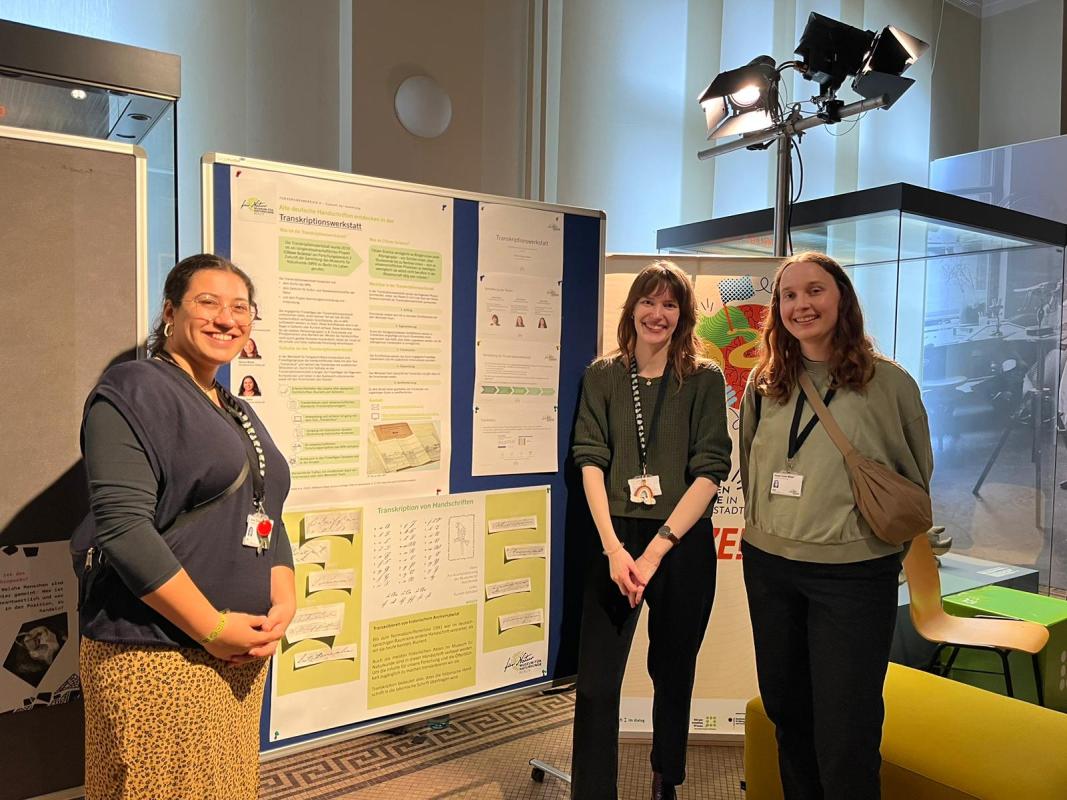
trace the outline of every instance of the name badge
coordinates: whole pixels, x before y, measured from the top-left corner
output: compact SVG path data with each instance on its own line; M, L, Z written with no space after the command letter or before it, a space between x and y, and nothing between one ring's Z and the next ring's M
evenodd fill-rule
M775 472L772 477L771 494L792 497L800 497L802 490L803 476L792 472Z
M259 554L270 547L273 522L267 515L261 512L249 514L247 518L246 531L242 542L243 546L255 548Z
M658 475L641 475L628 480L631 502L640 503L647 505L656 505L655 497L662 494Z

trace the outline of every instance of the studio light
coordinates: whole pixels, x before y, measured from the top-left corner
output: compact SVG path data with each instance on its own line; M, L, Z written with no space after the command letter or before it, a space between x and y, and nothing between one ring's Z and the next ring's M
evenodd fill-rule
M768 128L777 122L778 100L777 90L779 77L773 59L768 56L759 56L746 66L720 73L699 97L699 102L704 110L709 139L752 132Z
M884 108L890 108L915 81L900 76L930 47L925 42L892 26L887 26L876 36L860 70L852 85L853 90L862 97L869 98L885 95L887 102Z
M861 69L875 37L873 32L859 29L816 13L812 12L794 52L804 60L801 68L804 78L820 85L823 96L832 98L848 76L857 74Z

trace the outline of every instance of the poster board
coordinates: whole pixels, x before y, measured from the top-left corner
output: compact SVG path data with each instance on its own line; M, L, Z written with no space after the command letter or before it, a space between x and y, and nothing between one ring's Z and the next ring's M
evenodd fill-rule
M83 401L109 363L131 359L146 333L146 156L138 146L0 126L0 169L6 190L0 193L0 294L5 300L5 312L0 321L0 373L8 379L11 398L6 407L0 449L0 746L5 754L0 771L0 783L11 796L27 797L81 785L84 765L82 707L78 677L77 590L68 550L68 537L88 509L87 487L78 445ZM63 752L63 759L41 758L42 753Z
M561 465L567 456L582 372L596 354L598 327L586 310L598 307L603 254L604 213L474 194L211 153L203 158L204 247L245 267L254 279L278 325L264 340L278 355L308 344L295 338L293 313L300 311L321 329L323 306L314 296L336 297L335 311L363 315L341 323L342 345L355 354L345 377L357 402L332 408L350 418L327 426L350 424L353 445L349 453L332 453L351 473L332 483L333 474L297 475L301 490L286 503L288 514L347 513L352 531L338 533L325 563L304 561L308 519L292 520L298 550L298 607L317 607L286 646L275 662L261 733L263 750L278 751L421 719L504 692L544 685L575 672L581 565L564 545L568 516L578 512L570 489L577 484L567 470L477 476L472 465L476 388L480 213L488 206L527 209L558 215L562 230L562 272L559 322L558 385L553 447ZM441 529L454 515L444 504L483 503L472 515L480 543L473 556L479 560L475 680L459 662L438 692L426 693L427 675L406 686L382 681L380 652L391 625L411 624L420 642L449 632L439 628L427 635L429 606L442 596L431 584L439 575L430 543L452 541ZM264 377L259 411L297 473L309 440L304 393L317 375L337 375L345 355L282 379L280 357L273 367L265 354L260 364L235 362L237 369ZM428 327L419 333L420 345L433 352L425 362L406 361L404 372L419 371L437 389L407 397L412 417L404 420L387 380L399 387L403 374L360 372L359 359L381 363L389 351L389 330L401 330L397 309L417 309ZM365 427L405 423L410 430L380 432L420 438L415 425L432 425L439 451L428 462L417 449L412 464L379 481L369 470ZM349 688L345 714L330 715L327 697L341 698L344 680L324 678L292 691L294 674L311 669L321 674L349 671ZM538 491L546 510L543 526L536 513L490 512L495 497L511 502ZM411 552L404 538L384 545L376 526L398 513L417 531ZM330 404L341 404L340 381L324 381L315 396ZM455 624L469 629L469 596L445 612L461 610ZM493 524L521 518L538 518L511 531L492 529ZM315 710L296 719L298 700L307 699ZM245 377L232 372L219 378L237 389ZM376 582L383 563L395 576L380 586ZM425 582L396 584L396 570ZM302 428L301 450L284 430ZM408 357L404 341L394 344L398 363ZM540 643L527 640L533 629L543 632ZM320 640L322 646L302 645L303 638ZM542 559L543 576L530 566ZM371 337L383 343L376 356ZM315 346L334 347L328 338Z
M781 259L752 257L622 254L609 254L606 259L602 338L605 353L614 347L618 315L635 274L655 258L669 258L690 275L696 288L698 311L697 333L704 349L703 355L721 364L727 381L727 416L734 449L730 479L722 485L712 518L718 555L715 603L698 660L691 707L690 736L739 740L744 735L744 711L749 698L758 695L751 630L740 560L740 538L744 525L744 508L738 475L737 426L740 399L751 364L756 319L769 297L770 281ZM623 680L619 730L624 738L648 738L652 730L652 685L646 670L648 645L647 614L641 615Z

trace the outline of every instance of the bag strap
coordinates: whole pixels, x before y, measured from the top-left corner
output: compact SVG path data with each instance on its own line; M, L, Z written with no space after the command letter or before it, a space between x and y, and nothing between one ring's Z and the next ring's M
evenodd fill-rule
M840 427L823 401L806 371L801 371L799 378L799 383L813 409L833 442L845 458L846 462L850 463L856 453L855 449Z

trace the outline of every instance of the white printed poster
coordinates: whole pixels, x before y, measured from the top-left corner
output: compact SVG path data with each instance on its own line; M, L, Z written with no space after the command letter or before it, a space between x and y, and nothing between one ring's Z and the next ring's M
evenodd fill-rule
M479 248L475 382L473 418L472 471L474 475L517 474L558 470L557 450L559 367L562 317L563 213L482 202L479 207Z
M255 281L258 310L249 347L231 366L231 390L251 402L289 462L292 478L290 505L329 504L339 496L360 499L447 493L450 453L452 254L453 202L449 198L233 166L231 170L231 257Z
M37 706L62 704L80 696L81 688L78 673L78 640L77 581L72 568L68 542L62 541L0 548L0 690L0 713L27 710Z
M272 672L270 738L274 741L407 711L546 676L548 661L550 546L549 487L531 488L371 502L359 506L287 512L284 517L296 561L297 612L276 655Z

